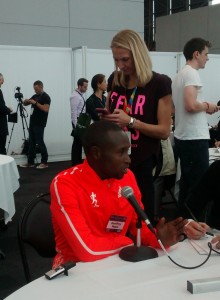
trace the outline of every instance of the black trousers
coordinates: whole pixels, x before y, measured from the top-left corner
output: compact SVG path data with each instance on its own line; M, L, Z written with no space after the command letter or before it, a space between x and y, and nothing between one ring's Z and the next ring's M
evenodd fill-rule
M82 143L79 137L75 136L73 141L71 153L71 158L72 166L74 166L82 163L83 159L82 161Z
M0 135L0 154L5 155L6 155L6 143L7 135Z
M36 144L39 146L41 154L41 163L47 164L48 158L48 154L46 146L44 142L44 131L45 127L31 125L29 128L29 142L28 159L28 163L33 165L36 157Z
M142 196L142 202L144 206L144 209L148 217L153 224L154 222L155 201L153 177L152 172L154 165L153 159L152 157L141 163L141 164L134 167L132 165L131 168L130 168L134 174L139 188Z
M193 190L190 198L188 199L187 204L195 216L199 221L205 221L212 227L216 228L220 230L220 161L215 161L209 168L205 173L200 180L196 185ZM211 204L209 211L206 219L204 219L205 215L204 212L207 211L207 206Z

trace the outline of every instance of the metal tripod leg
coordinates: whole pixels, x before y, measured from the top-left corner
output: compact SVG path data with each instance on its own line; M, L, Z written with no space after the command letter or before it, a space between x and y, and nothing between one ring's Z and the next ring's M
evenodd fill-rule
M0 250L0 259L5 259L5 255L1 249Z
M21 122L22 120L22 126L24 139L26 142L26 137L25 128L29 133L29 129L28 127L26 118L24 114L24 110L23 106L22 101L21 99L18 99L18 103L16 111L16 113L20 112ZM8 153L8 152L10 144L12 137L13 132L15 124L14 122L13 124L10 135L7 149L7 155ZM26 129L25 127L26 125Z

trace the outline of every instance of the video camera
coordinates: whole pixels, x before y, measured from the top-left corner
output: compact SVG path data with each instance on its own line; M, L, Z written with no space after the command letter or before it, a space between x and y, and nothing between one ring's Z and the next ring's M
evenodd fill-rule
M20 87L16 87L16 91L17 91L14 96L16 98L20 100L23 98L23 95L20 91L21 88Z

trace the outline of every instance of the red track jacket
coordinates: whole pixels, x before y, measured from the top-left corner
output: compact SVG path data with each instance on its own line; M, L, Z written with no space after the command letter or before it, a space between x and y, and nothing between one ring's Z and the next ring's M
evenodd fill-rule
M51 184L51 206L52 218L55 236L57 254L55 258L53 268L69 260L77 261L94 261L118 253L124 246L133 245L133 240L125 236L128 231L135 237L137 231L136 227L137 215L127 199L121 197L121 190L124 186L128 186L132 187L135 196L142 206L140 193L133 173L129 170L121 180L114 179L106 180L101 180L85 160L83 164L77 166L66 170L57 175L53 180ZM144 222L141 232L142 238L142 244L159 248L159 245L154 235L147 227ZM115 215L117 220L124 220L122 228L120 232L109 230L109 220L113 220Z

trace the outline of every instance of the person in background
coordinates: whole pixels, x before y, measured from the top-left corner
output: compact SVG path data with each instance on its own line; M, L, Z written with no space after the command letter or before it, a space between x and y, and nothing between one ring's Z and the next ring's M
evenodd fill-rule
M1 88L1 87L4 82L4 77L0 72L0 154L2 155L6 155L6 142L8 133L8 128L7 115L9 115L12 111L12 109L6 106ZM7 225L5 223L4 216L4 212L1 208L0 211L0 231L3 231L7 229Z
M4 82L4 78L2 74L0 72L0 154L6 155L6 145L7 135L9 134L8 129L7 115L9 115L12 111L12 109L6 106L1 88L1 87Z
M53 179L50 189L51 193L51 207L52 219L54 230L57 254L54 260L53 269L69 260L86 262L98 260L119 253L122 248L134 244L135 238L137 231L136 227L137 215L127 199L122 196L121 191L123 187L130 186L133 190L135 196L141 207L143 207L141 200L141 194L134 175L129 169L130 159L128 152L130 144L127 134L117 125L112 122L102 121L92 123L87 130L84 137L83 145L86 157L83 163L60 173ZM166 222L164 218L159 221L156 227L158 236L167 248L182 239L183 228L187 221L180 217L170 222ZM160 247L154 233L150 231L144 221L141 236L143 245L148 245L156 248Z
M170 133L171 119L171 82L170 78L152 71L152 65L149 53L144 41L137 32L129 29L125 29L116 34L113 38L111 43L111 47L115 64L115 70L110 77L108 83L109 96L108 103L110 114L102 114L101 118L111 121L124 128L131 140L131 169L135 175L139 187L142 195L142 201L146 212L150 220L154 222L154 188L152 171L157 163L160 147L160 140L168 138Z
M180 190L178 202L180 212L184 215L186 211L184 206L193 188L209 166L209 154L208 150L209 144L209 135L208 124L206 114L212 114L218 111L217 105L213 103L205 101L203 94L203 86L199 75L198 70L205 68L206 63L208 60L208 52L211 45L210 42L200 38L193 38L185 44L183 51L186 60L186 64L182 69L175 77L172 83L172 96L175 108L175 129L174 134L175 146L180 162L181 169Z
M188 216L196 219L196 220L205 222L211 227L220 230L220 220L219 216L220 208L220 203L219 199L220 191L220 161L216 159L216 161L212 163L205 173L200 177L200 179L193 188L191 193L186 204L185 205L188 210Z
M71 117L72 127L73 127L72 136L74 137L72 145L71 154L71 160L72 166L74 166L82 162L82 143L79 137L78 136L74 136L74 131L79 115L81 112L85 112L85 103L84 94L87 90L88 86L88 80L84 78L80 78L77 82L77 87L72 94L70 98Z
M34 82L33 86L35 93L30 99L25 99L23 102L24 106L31 105L31 109L29 129L29 141L28 158L28 162L19 166L21 167L35 167L36 149L36 145L38 145L40 149L41 155L41 163L35 168L40 169L44 169L48 167L48 154L46 146L44 140L44 132L47 122L48 116L51 100L50 96L44 91L44 87L42 81L38 80Z
M220 141L216 141L215 143L215 147L218 148L220 147Z
M196 220L189 219L187 223L184 226L184 232L187 238L189 239L193 239L195 240L200 239L205 237L207 232L209 232L210 228L206 223L200 222L194 221ZM212 238L211 243L218 249L220 249L220 235L218 234Z
M94 92L86 101L86 111L91 117L93 121L98 121L100 120L97 110L96 112L96 108L105 108L106 97L105 97L104 93L106 92L107 88L107 82L104 74L97 74L92 78L91 82L91 86Z

